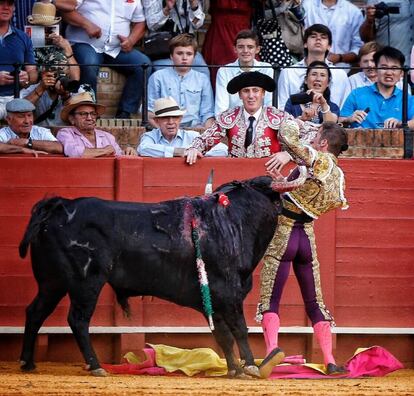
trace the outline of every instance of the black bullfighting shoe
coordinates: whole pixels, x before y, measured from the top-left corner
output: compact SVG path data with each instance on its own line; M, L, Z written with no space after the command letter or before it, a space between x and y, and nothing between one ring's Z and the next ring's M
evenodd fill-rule
M327 375L343 375L348 373L348 371L342 366L337 366L336 364L330 363L329 362L326 369Z
M279 348L278 347L274 349L265 357L265 358L259 367L260 376L265 379L269 377L274 367L276 366L284 360L285 356L284 352Z

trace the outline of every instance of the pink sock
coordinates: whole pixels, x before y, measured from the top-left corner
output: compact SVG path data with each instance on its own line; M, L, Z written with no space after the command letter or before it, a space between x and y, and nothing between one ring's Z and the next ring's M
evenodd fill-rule
M319 345L322 351L324 359L324 364L326 365L330 363L336 364L332 352L332 335L330 326L330 322L326 321L320 321L313 326L315 335Z
M274 349L278 346L278 333L280 325L280 320L278 314L271 312L267 312L263 314L262 326L266 347L266 355L270 353Z

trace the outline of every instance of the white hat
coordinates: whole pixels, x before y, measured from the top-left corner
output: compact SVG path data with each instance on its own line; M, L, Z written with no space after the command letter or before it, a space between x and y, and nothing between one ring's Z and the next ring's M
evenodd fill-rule
M154 101L154 111L155 117L181 116L187 111L184 109L180 109L180 108L177 103L173 98L169 96L170 97L162 98L158 99Z
M56 7L52 3L34 2L32 10L32 15L28 15L27 19L30 24L37 25L48 26L56 24L60 22L61 17L56 17Z

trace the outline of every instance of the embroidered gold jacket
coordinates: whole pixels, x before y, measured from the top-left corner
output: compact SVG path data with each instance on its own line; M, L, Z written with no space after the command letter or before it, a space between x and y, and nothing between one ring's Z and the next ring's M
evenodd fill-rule
M216 119L214 124L198 137L194 139L191 147L199 150L203 154L221 141L223 137L228 137L229 156L255 158L267 157L274 153L281 151L281 147L277 136L281 123L287 119L297 122L302 135L308 139L312 138L316 133L317 130L314 124L301 122L300 120L296 120L289 114L270 106L264 106L257 122L255 129L255 137L251 145L246 148L244 146L247 128L244 116L243 107L237 107L221 113Z
M344 195L345 185L344 174L338 165L337 158L332 153L324 153L316 150L301 141L299 137L299 129L295 122L288 121L283 123L279 131L279 139L289 153L297 164L306 166L308 172L308 176L304 184L291 192L285 193L296 206L311 217L316 219L322 214L330 210L338 207L347 208L347 202Z

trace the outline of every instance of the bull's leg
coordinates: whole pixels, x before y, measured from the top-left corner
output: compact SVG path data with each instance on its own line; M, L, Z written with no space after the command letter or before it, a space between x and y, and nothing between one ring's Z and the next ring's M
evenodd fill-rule
M52 289L45 292L41 290L26 310L26 319L22 350L20 360L22 370L29 371L35 369L34 358L34 351L36 338L39 330L45 320L54 310L60 301L66 294L66 290L54 290ZM46 287L42 287L42 289L49 289Z
M240 357L244 362L244 369L245 373L253 376L260 377L260 374L258 369L254 362L254 358L249 345L248 340L248 331L243 311L242 302L237 306L232 306L231 308L224 317L229 328L233 336L236 341L239 351Z
M212 332L217 342L223 351L226 359L228 370L228 376L234 377L242 374L244 372L236 361L233 350L234 340L230 330L226 322L220 314L214 313L214 322L215 330Z
M71 304L68 316L68 321L80 350L84 358L86 363L93 375L100 376L106 375L105 370L101 368L95 352L91 343L89 331L89 326L91 318L95 309L99 294L106 281L101 278L99 279L95 277L79 283L70 288L69 293Z

